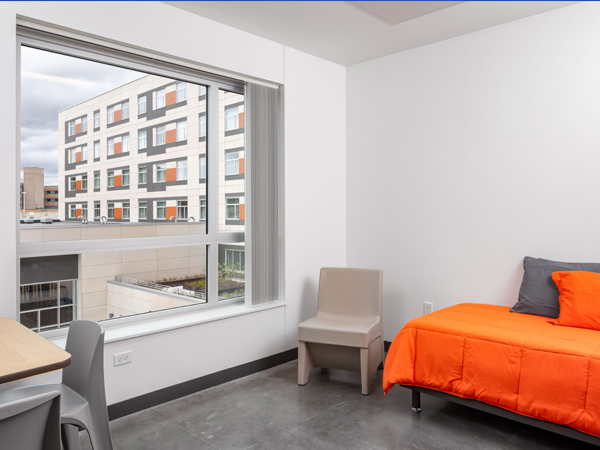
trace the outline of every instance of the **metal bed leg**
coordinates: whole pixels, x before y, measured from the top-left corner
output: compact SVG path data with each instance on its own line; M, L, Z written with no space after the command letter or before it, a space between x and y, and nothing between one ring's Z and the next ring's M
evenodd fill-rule
M419 413L421 412L420 401L420 392L416 390L412 390L412 409L413 413Z

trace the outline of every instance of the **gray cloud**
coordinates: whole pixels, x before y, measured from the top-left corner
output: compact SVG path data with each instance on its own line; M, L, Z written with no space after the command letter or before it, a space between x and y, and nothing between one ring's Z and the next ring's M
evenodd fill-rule
M21 167L43 167L45 172L45 184L50 185L57 184L58 148L58 112L123 85L147 74L130 70L26 47L22 47L21 52Z

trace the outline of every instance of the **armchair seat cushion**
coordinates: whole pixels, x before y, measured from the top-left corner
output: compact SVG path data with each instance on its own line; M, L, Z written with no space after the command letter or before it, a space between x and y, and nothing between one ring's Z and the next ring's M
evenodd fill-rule
M358 317L350 317L323 313L319 313L318 315L301 323L298 329L298 340L304 342L310 342L335 345L363 348L368 348L369 344L378 336L381 335L381 323L380 318L376 316Z

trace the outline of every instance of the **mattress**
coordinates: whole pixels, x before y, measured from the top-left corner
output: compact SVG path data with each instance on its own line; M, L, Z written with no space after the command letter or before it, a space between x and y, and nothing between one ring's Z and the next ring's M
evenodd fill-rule
M510 312L508 307L480 304L459 304L415 319L407 323L392 342L385 363L383 386L385 393L395 384L411 385L433 389L461 397L474 399L527 416L567 426L600 437L600 331L554 325L551 318Z

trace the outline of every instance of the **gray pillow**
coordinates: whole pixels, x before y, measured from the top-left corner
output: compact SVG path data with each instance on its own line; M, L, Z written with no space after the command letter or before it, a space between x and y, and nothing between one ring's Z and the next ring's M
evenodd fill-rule
M510 312L529 314L549 317L552 318L558 318L560 312L559 301L559 291L552 279L551 273L560 271L584 271L600 273L600 263L571 263L551 261L539 258L535 258L526 256L523 263L524 269L524 274L517 303L513 306Z

